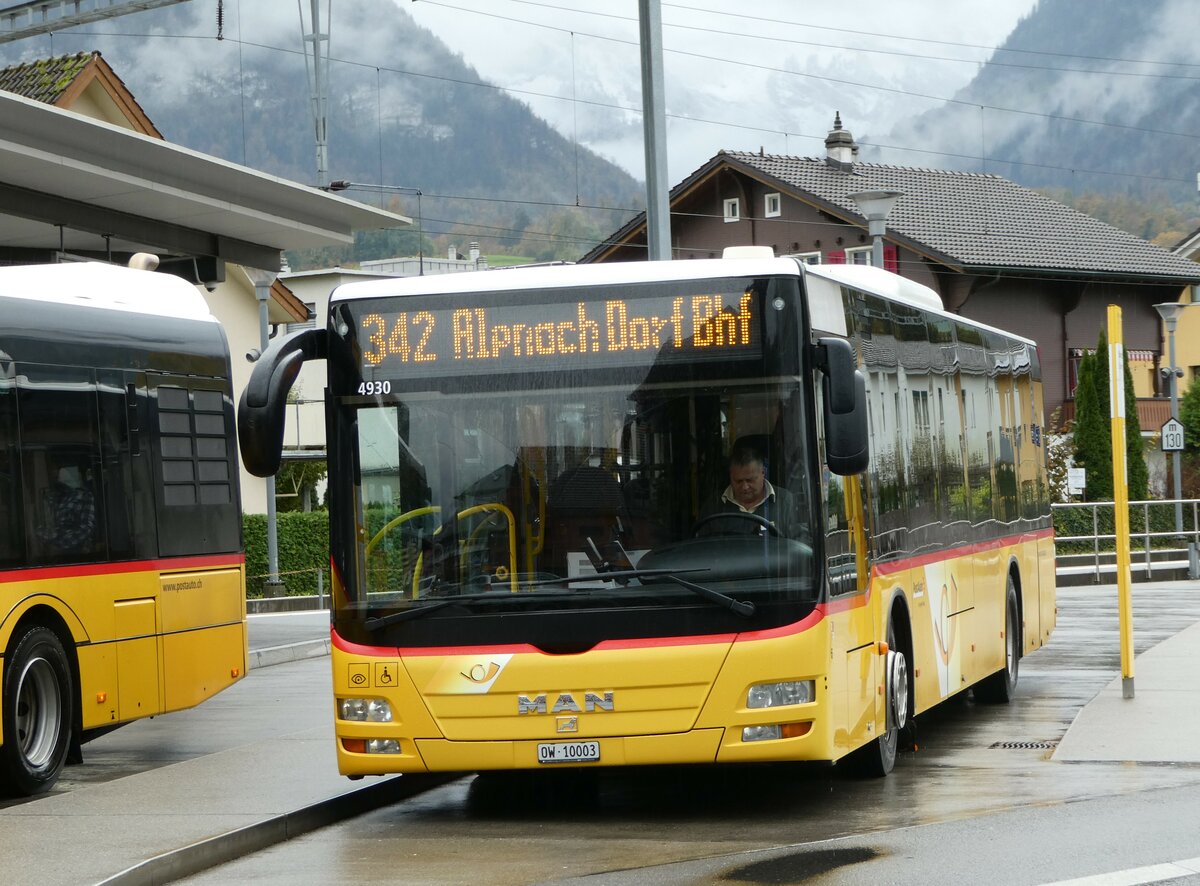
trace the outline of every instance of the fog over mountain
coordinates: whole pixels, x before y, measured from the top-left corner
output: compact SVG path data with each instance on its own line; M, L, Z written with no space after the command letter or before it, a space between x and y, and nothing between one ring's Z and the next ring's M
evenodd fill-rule
M1037 0L960 0L951 10L923 0L867 0L852 22L836 11L782 0L763 0L744 11L663 4L672 184L723 148L818 156L836 110L862 145L862 160L991 172L1053 194L1148 238L1187 229L1197 211L1196 172L1200 170L1200 64L1193 63L1195 0ZM421 189L423 196L353 192L348 194L420 218L428 250L480 241L484 251L567 259L578 257L644 205L639 162L641 119L635 6L628 0L599 5L560 0L549 3L399 3L395 0L335 0L330 34L328 178ZM0 46L0 64L99 49L166 137L185 146L290 179L318 184L300 8L290 0L191 0L186 3ZM309 262L416 253L414 232L376 232L361 238L356 251L294 258ZM1135 204L1121 216L1097 194ZM412 18L429 22L472 63ZM575 3L591 17L570 18L564 5ZM481 79L476 63L513 94Z
M1200 168L1200 70L1196 54L1197 7L1193 0L1145 0L1110 3L1087 0L1040 0L972 81L951 102L896 127L887 139L886 161L997 173L1031 187L1065 188L1076 195L1091 192L1169 202L1196 212L1196 175ZM897 146L916 146L928 152L898 150Z
M640 186L628 173L559 134L521 102L482 82L473 69L388 0L339 0L334 4L329 73L329 178L421 189L420 207L414 197L358 191L346 195L389 206L420 220L428 239L466 249L468 240L480 240L486 251L500 249L545 257L576 257L644 205ZM0 64L99 49L165 137L176 143L279 176L317 185L314 133L297 5L289 0L225 3L219 31L216 0L193 1L0 47ZM372 253L416 254L415 236L376 236ZM600 211L589 207L616 207L619 211Z

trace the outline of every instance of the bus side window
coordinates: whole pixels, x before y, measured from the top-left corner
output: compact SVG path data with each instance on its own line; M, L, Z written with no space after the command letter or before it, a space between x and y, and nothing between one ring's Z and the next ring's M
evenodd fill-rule
M24 501L31 528L27 536L30 564L85 562L105 556L104 530L99 503L99 470L96 390L93 371L75 367L25 366L19 366L18 386L21 436L25 451L23 462Z
M24 524L21 504L20 464L15 388L10 380L0 378L0 565L9 566L22 565L24 558L23 528Z

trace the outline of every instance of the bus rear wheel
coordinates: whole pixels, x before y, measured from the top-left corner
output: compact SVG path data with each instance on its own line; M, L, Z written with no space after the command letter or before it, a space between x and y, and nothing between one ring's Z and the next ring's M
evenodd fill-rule
M48 791L57 780L66 761L70 745L73 704L71 669L62 643L53 631L43 626L36 626L28 630L12 650L5 663L3 679L3 727L4 743L0 748L0 786L6 793L27 796Z
M1005 664L1003 668L980 682L973 688L976 701L987 703L1008 703L1014 696L1017 683L1021 645L1017 599L1015 584L1011 572L1007 580L1006 590L1004 647L1005 647Z

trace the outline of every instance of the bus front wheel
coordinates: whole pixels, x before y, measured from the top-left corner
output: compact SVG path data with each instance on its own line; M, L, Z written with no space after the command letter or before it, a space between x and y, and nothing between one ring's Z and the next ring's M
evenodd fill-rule
M910 707L910 687L908 666L904 650L899 644L893 616L889 623L887 635L888 651L886 658L885 687L886 706L884 732L848 756L852 774L869 777L882 777L888 775L894 767L902 734L908 725L908 718Z
M62 643L53 631L43 626L35 626L26 631L13 648L5 663L3 678L3 728L4 744L0 746L0 787L10 794L28 796L47 791L57 780L66 761L70 744L73 703L71 669Z

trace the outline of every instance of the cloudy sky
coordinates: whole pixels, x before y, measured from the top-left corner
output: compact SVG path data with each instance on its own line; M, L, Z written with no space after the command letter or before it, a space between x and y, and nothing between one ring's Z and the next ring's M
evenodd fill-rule
M835 110L857 138L883 143L895 123L938 105L971 79L981 63L1035 4L1035 0L860 0L852 5L804 0L745 0L737 4L712 0L662 2L663 37L670 182L681 179L722 148L811 155L821 153ZM510 90L563 133L644 178L637 0L394 0L401 8L457 52L486 79Z

